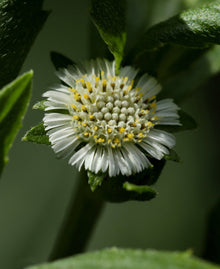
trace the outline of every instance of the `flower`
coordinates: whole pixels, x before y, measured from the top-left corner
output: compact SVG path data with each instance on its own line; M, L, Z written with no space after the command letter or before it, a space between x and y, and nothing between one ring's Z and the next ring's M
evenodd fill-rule
M86 170L96 173L107 173L111 177L121 174L128 176L134 173L140 172L151 165L148 156L159 160L163 158L175 144L175 137L171 134L165 131L158 129L159 125L179 125L178 106L170 99L164 99L157 102L156 95L160 92L161 87L155 79L145 73L135 84L134 79L138 72L134 67L127 66L123 67L117 76L115 69L115 62L110 62L106 60L97 59L89 62L82 66L65 69L58 72L58 77L65 83L57 86L42 95L48 99L45 101L46 109L46 113L43 119L46 130L53 149L57 156L63 158L69 156L69 164L74 165L80 170L84 166Z

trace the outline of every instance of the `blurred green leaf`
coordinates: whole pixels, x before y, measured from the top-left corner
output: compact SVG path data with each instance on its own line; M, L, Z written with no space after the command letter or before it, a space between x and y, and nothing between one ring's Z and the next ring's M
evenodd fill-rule
M183 0L184 3L187 8L191 8L202 4L208 3L212 0Z
M48 12L41 10L43 0L34 1L18 0L2 0L0 3L0 88L6 84L10 82L17 76L24 61L38 33L47 19Z
M158 129L164 130L172 133L181 132L183 131L196 129L198 126L194 119L191 116L185 112L181 110L178 113L180 117L179 120L182 125L181 126L173 125L166 126L164 125L158 125Z
M92 0L91 15L92 19L105 43L107 44L109 49L114 56L116 61L116 70L119 70L120 64L122 60L124 51L124 47L126 42L126 37L125 26L126 22L125 13L125 8L126 4L125 0Z
M95 269L138 269L200 269L219 269L220 267L207 262L201 260L192 256L190 252L170 252L151 250L123 249L113 248L84 254L76 255L76 256L54 262L49 264L45 264L29 267L29 269Z
M61 68L67 68L68 66L72 66L76 64L72 61L72 60L60 53L53 51L50 53L50 57L53 64L56 70L60 69Z
M30 129L25 135L22 139L22 141L34 142L34 143L50 145L49 137L46 133L43 123L40 123L40 124Z
M0 109L1 107L0 114L0 175L8 159L8 152L19 129L20 129L22 120L28 106L31 94L32 79L33 73L31 70L30 72L26 73L18 78L14 81L4 87L0 92Z
M175 150L171 149L169 151L169 155L165 155L165 159L168 160L176 162L180 162L181 160L179 156L178 155Z
M87 171L88 178L88 182L93 193L93 190L94 192L96 188L100 186L101 186L103 180L105 176L105 174L96 174L90 171Z
M211 77L220 72L220 46L215 46L208 51L205 55L195 62L188 67L187 69L180 73L168 78L163 84L163 89L160 94L160 98L164 98L172 96L176 103L180 103L184 101L188 97L189 97L197 90Z

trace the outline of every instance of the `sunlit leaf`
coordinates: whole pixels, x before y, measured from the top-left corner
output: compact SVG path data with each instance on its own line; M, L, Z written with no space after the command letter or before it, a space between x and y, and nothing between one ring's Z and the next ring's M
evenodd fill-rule
M123 185L123 188L128 191L131 192L135 192L139 194L148 194L150 196L155 197L156 195L156 191L152 188L147 185L137 185L127 182L126 181Z
M38 265L29 267L29 269L95 269L151 269L219 269L220 267L201 260L192 256L190 252L169 252L152 250L148 250L122 249L113 248L79 255L65 259L46 264Z

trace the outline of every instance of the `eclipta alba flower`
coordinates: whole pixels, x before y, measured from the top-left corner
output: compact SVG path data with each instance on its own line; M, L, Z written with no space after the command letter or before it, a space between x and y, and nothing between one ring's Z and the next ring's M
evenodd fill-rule
M122 67L118 75L116 75L115 62L110 62L106 60L97 59L89 62L83 66L68 68L58 72L58 76L66 85L60 85L44 93L43 96L47 98L46 104L46 112L43 121L53 149L57 156L63 158L69 156L69 164L74 165L80 170L83 165L85 169L96 173L100 172L107 173L111 177L121 174L128 176L134 173L140 172L151 165L148 156L159 160L163 158L175 144L175 139L173 135L165 131L159 129L159 125L180 125L177 112L179 108L171 99L167 99L156 101L156 95L160 92L161 87L155 79L146 74L140 77L135 84L134 80L137 74L137 70L129 66Z

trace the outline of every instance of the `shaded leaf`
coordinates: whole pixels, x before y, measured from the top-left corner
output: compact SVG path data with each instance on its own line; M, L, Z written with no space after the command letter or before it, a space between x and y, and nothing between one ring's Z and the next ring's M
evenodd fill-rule
M0 108L1 106L0 115L0 175L8 159L8 152L19 129L20 129L22 120L27 108L30 99L33 73L32 72L28 72L18 78L3 88L0 92Z
M140 55L146 50L152 50L157 49L167 44L171 44L180 45L185 47L196 48L204 48L213 44L220 44L220 1L218 0L203 6L199 8L191 9L184 11L177 15L163 22L159 23L152 27L142 36L138 42L135 47L135 51Z
M114 56L116 61L116 70L119 70L120 64L123 58L124 48L126 40L125 23L126 19L125 18L125 4L126 6L125 0L92 0L91 12L91 16L101 36L107 45L109 49Z
M156 77L163 85L164 90L161 95L174 97L176 101L181 102L184 98L188 96L211 76L220 70L219 65L219 60L212 57L218 49L208 52L212 44L220 44L220 1L218 0L198 8L184 11L178 15L156 25L147 30L127 56L125 60L126 64L132 64L144 71ZM215 70L209 70L209 65L214 66ZM207 57L203 55L207 52Z
M53 51L50 53L50 57L53 64L56 70L60 69L61 68L67 68L68 66L72 66L76 64L72 61L72 60L60 53Z
M181 161L180 157L178 155L175 150L171 149L169 151L169 155L165 155L165 159L168 160L172 161L179 162Z
M198 258L193 257L190 252L174 252L150 250L124 249L112 248L99 251L83 254L78 255L51 263L33 266L28 269L75 269L73 268L82 269L103 269L105 268L112 269L172 269L219 269L220 267L204 261Z
M196 129L198 126L194 119L188 114L185 112L181 110L178 113L180 117L179 120L182 125L181 126L173 125L166 126L164 125L158 125L158 129L164 130L169 132L174 133L183 131Z
M11 81L17 76L19 71L38 33L47 19L48 14L49 13L41 10L43 0L36 1L16 0L2 0L0 3L0 88Z
M189 97L197 90L211 77L220 72L220 46L215 46L202 57L194 63L190 65L187 69L180 73L167 79L163 84L163 90L160 94L160 97L164 98L172 96L176 103L182 103L185 99Z
M150 200L155 197L155 191L147 191L146 185L151 185L155 183L158 179L163 168L165 164L165 160L163 159L159 161L155 159L149 159L153 166L141 172L127 177L128 176L105 177L100 187L95 190L95 193L107 201L117 203L132 200L142 201L146 201ZM133 184L133 191L129 190L129 184ZM139 193L142 188L146 192ZM127 185L128 189L125 189ZM124 187L124 183L126 183L125 185ZM135 188L136 185L136 190Z
M203 255L203 258L210 261L220 264L220 228L219 230L220 224L220 200L219 200L212 209L209 215L207 229L206 234L205 247Z
M22 141L34 142L34 143L50 145L49 137L46 133L43 123L40 123L40 124L30 129L25 135L22 139Z
M101 174L101 173L96 174L90 171L87 171L88 178L88 182L93 193L93 190L94 192L96 188L100 186L101 186L103 180L105 176L105 174Z

